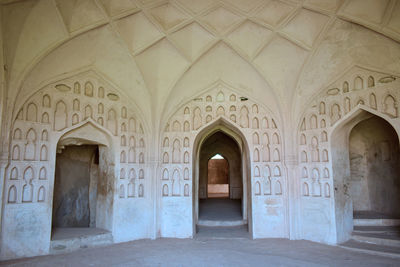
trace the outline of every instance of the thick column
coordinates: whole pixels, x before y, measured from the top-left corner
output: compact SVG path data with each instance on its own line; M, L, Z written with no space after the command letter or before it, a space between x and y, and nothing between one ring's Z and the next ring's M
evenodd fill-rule
M300 216L300 198L298 172L297 139L297 134L296 124L292 118L290 108L288 111L282 113L283 119L283 131L284 145L284 163L286 168L287 174L287 211L289 238L293 240L299 239L301 238L300 223L301 223Z

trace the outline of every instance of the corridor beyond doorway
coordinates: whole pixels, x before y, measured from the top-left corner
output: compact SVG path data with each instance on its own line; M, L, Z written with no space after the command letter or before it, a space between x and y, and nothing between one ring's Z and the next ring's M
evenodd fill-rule
M234 200L227 198L211 198L207 199L201 199L200 201L199 220L212 220L233 221L242 220L241 205L241 199Z
M200 191L198 226L237 226L247 224L247 220L243 214L242 196L243 192L242 178L241 151L236 141L224 132L218 131L207 138L201 147L200 154L200 187L205 191Z

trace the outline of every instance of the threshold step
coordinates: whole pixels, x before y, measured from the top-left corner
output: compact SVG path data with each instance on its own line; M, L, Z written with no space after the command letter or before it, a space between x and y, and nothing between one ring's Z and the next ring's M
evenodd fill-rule
M354 226L354 228L353 232L358 233L398 233L400 236L400 227L398 226Z
M54 235L53 233L53 238L50 243L50 254L58 254L71 252L79 249L95 247L108 245L113 244L113 237L111 232L102 229L94 228L87 231L81 228L66 228L64 229L58 229Z
M233 240L244 239L250 239L250 236L248 230L248 226L246 225L237 226L221 227L215 227L201 226L197 225L197 232L194 238L197 240L204 240L227 239Z
M216 227L224 227L247 225L247 220L199 220L197 224L197 225L201 226Z
M349 250L366 253L374 255L385 256L387 257L400 258L400 248L398 247L385 246L381 245L371 244L363 242L359 242L355 240L350 240L346 242L339 245L338 246Z
M371 219L365 218L354 218L353 221L354 226L400 226L400 219L396 219L380 218L369 218Z
M353 239L360 242L365 242L370 244L381 245L385 246L398 247L400 248L400 235L397 233L383 232L385 233L369 233L353 232L352 236L352 240Z

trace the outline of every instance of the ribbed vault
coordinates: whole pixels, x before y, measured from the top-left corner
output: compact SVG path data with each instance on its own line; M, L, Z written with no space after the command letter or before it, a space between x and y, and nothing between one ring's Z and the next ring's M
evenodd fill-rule
M3 5L3 34L9 99L13 100L18 96L25 97L41 86L44 81L85 68L97 69L129 95L135 98L139 107L150 117L157 118L170 106L197 92L216 80L237 84L244 94L271 99L276 105L272 109L289 110L294 113L329 80L339 75L345 66L360 64L396 71L400 66L400 1L392 0L281 0L262 1L212 0L199 1L187 0L160 1L156 0L76 0L72 1L50 0L30 0L22 1L4 0ZM181 91L189 83L198 81L202 85ZM255 78L252 84L246 76Z

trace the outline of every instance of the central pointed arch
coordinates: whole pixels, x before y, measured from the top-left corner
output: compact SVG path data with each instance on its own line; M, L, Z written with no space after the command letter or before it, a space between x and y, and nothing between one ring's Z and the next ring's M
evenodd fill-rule
M250 234L252 237L252 224L251 185L251 177L250 152L248 142L243 132L237 127L222 117L203 127L196 136L193 145L193 157L192 161L193 167L192 169L193 173L192 199L193 211L193 235L196 231L196 226L199 219L199 200L200 160L200 152L202 145L209 137L218 132L221 132L234 140L237 144L240 150L242 169L242 184L243 188L242 193L242 210L243 220L247 221Z

